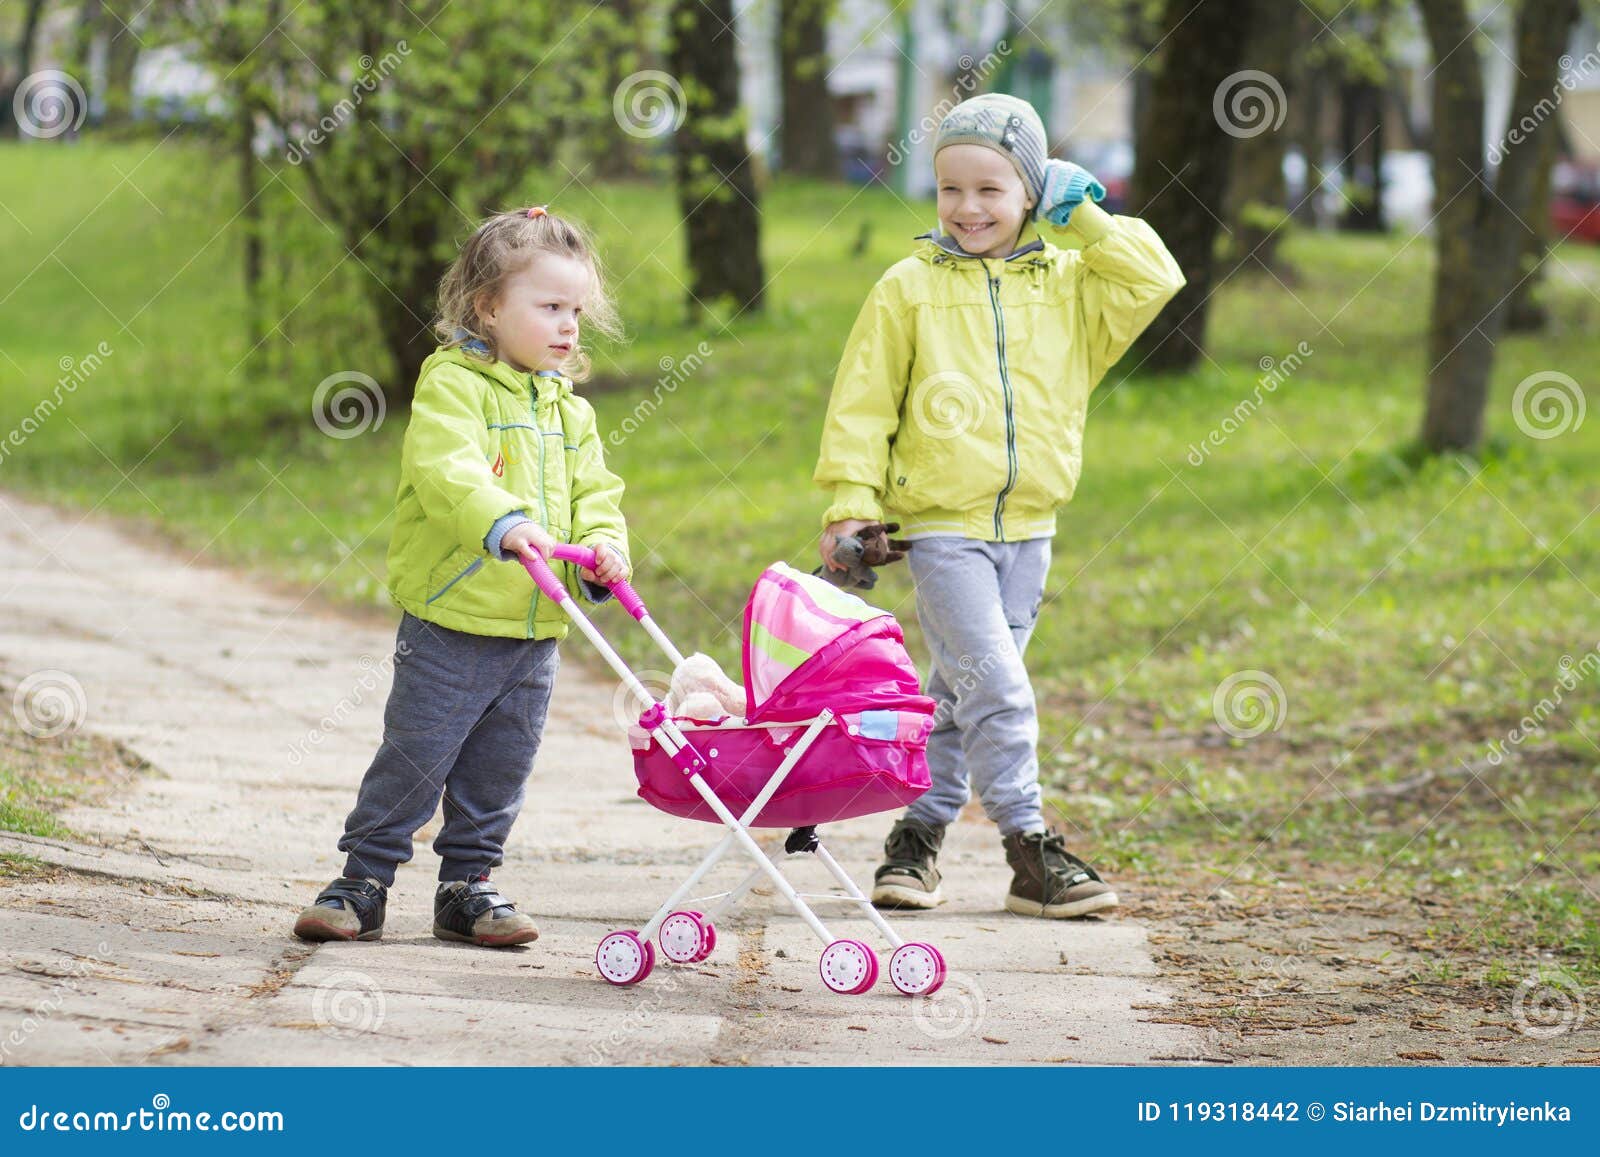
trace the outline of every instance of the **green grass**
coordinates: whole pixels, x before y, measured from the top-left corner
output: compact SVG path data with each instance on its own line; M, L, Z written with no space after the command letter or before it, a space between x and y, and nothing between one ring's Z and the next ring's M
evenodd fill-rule
M0 830L44 837L68 836L68 830L55 821L52 815L43 809L21 801L34 798L39 786L35 781L14 778L0 771Z
M1541 732L1490 767L1486 750L1557 686L1562 655L1580 659L1596 647L1600 420L1548 441L1528 437L1512 420L1512 391L1526 375L1555 369L1585 382L1600 350L1597 251L1563 245L1551 269L1552 330L1500 343L1487 419L1495 450L1481 462L1444 458L1412 468L1405 451L1420 414L1431 253L1428 241L1295 234L1281 251L1302 273L1292 290L1267 279L1232 283L1214 298L1209 357L1197 373L1165 380L1115 371L1093 398L1082 486L1062 517L1046 606L1028 655L1044 711L1043 771L1080 844L1118 869L1177 886L1265 887L1301 875L1327 882L1330 902L1369 892L1437 899L1441 964L1467 958L1479 979L1513 974L1507 959L1533 944L1595 970L1595 931L1581 915L1600 872L1600 848L1585 837L1600 754L1600 679L1572 690ZM264 363L246 364L231 182L192 180L215 164L190 146L86 145L6 150L0 200L27 228L0 266L0 401L7 415L25 413L58 376L57 362L107 341L116 351L54 417L0 463L0 484L153 521L190 550L291 579L349 603L378 604L403 413L355 439L325 438L309 420L312 388L335 370L386 371L356 312L360 268L304 213L282 226L295 252L273 292L290 316ZM627 479L640 590L675 638L733 665L741 603L760 565L779 557L810 568L822 498L808 483L833 367L865 290L932 217L883 192L783 183L767 192L763 257L772 284L765 313L681 329L682 244L671 202L658 187L562 188L554 202L597 230L633 338L597 358L600 428L620 434L610 458ZM1212 712L1218 684L1244 671L1267 672L1282 690L1279 727L1247 740L1224 734ZM1187 456L1256 386L1262 358L1285 359L1304 341L1313 352L1198 468ZM909 583L903 572L885 577L878 600L901 614L919 656ZM712 352L672 390L656 383L703 340ZM611 615L604 621L646 665L660 665ZM291 172L273 194L290 205ZM659 408L625 426L647 399Z

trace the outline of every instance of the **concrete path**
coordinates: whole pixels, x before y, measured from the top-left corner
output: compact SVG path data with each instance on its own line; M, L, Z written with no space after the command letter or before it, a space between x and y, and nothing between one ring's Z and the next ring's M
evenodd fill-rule
M659 966L641 986L619 991L598 979L591 956L606 930L639 926L716 837L718 829L661 815L636 798L625 738L614 721L614 686L593 673L574 637L526 804L496 881L542 925L537 944L501 952L443 943L430 936L435 818L392 892L385 938L379 943L311 947L288 935L293 916L341 866L334 844L380 734L394 630L380 619L353 617L128 538L113 525L0 494L0 681L7 709L29 675L81 688L85 728L122 744L151 765L96 806L75 806L61 816L83 845L0 832L0 852L23 853L70 870L57 882L0 880L0 1064L700 1064L1143 1063L1201 1054L1196 1031L1144 1020L1164 999L1141 927L1125 919L1059 924L1013 918L998 906L1008 877L992 827L962 823L946 854L948 905L898 922L903 933L941 945L952 979L933 1000L905 1000L885 980L863 997L834 996L821 986L812 934L771 898L756 897L720 932L717 952L701 966ZM827 843L857 879L868 880L888 817L873 817L825 829ZM817 892L828 882L819 864L799 860L790 875ZM864 919L833 919L834 932L878 943ZM617 632L627 620L607 610L601 628Z

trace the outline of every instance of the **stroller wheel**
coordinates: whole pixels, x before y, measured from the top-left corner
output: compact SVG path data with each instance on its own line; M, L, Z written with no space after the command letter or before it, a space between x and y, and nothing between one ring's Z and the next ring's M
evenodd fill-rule
M939 990L946 978L946 965L941 953L932 945L920 942L906 942L893 952L889 962L889 975L895 988L905 996L931 995Z
M633 930L610 933L600 942L595 959L597 968L604 979L616 986L631 986L643 980L651 972L654 962L654 947L649 941L644 940Z
M714 924L702 916L701 918L704 934L700 950L693 962L699 962L708 958L714 952L717 942L717 936Z
M710 921L697 911L675 911L665 918L659 929L658 938L663 955L675 963L696 963L709 956L715 945L715 931Z
M879 967L876 955L869 946L858 940L844 939L834 941L824 949L819 964L819 970L825 986L836 993L852 995L866 993L878 979Z

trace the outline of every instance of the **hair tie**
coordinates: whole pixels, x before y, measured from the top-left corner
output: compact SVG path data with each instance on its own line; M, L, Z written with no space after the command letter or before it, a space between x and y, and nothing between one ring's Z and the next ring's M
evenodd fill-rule
M527 218L532 219L548 215L547 210L545 206L534 206L527 211Z

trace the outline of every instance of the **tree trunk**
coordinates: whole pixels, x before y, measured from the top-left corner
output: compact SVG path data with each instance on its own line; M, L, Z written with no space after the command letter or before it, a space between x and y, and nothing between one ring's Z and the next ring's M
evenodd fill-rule
M782 118L780 132L782 168L785 172L831 180L841 177L831 98L828 89L827 25L835 0L782 0L779 29L782 96Z
M264 339L263 265L263 213L257 160L254 153L254 116L243 94L237 93L232 97L235 107L234 130L234 150L238 173L241 203L240 220L243 226L243 281L245 293L245 322L247 346L253 359Z
M1382 164L1384 147L1383 120L1384 88L1366 78L1345 79L1340 86L1340 154L1344 159L1345 173L1344 190L1346 205L1338 227L1345 231L1381 233L1388 229L1383 207Z
M1539 155L1529 203L1521 218L1525 231L1519 230L1520 250L1516 271L1519 280L1512 292L1507 308L1506 330L1517 333L1542 332L1549 323L1549 311L1542 292L1545 286L1544 263L1549 253L1552 237L1550 206L1553 166L1560 149L1559 114L1552 114L1552 123L1539 137L1536 143Z
M610 6L615 15L617 41L602 63L607 77L605 91L626 103L629 91L623 87L628 78L642 68L645 57L646 33L642 0L613 0ZM611 114L601 120L599 146L591 160L593 176L601 181L639 178L646 170L644 142L622 127L629 118L617 114L614 106Z
M13 105L17 90L32 71L32 64L42 12L45 6L45 0L29 0L16 49L14 68L15 72L0 89L0 129L0 137L14 137L19 135L20 129L15 119ZM67 115L73 115L69 109Z
M395 229L385 229L390 239L404 237L402 246L385 243L381 250L389 259L375 268L382 276L382 284L369 278L369 295L379 316L380 327L395 366L397 389L389 396L409 404L423 362L437 347L430 321L435 304L438 284L447 264L438 257L452 221L440 215L419 188L431 166L431 156L413 157L417 168L407 167L405 190L390 221ZM354 235L346 244L357 244Z
M122 20L131 22L137 18L137 12L124 3L103 26L107 29L109 38L106 67L103 125L114 127L129 124L133 117L133 81L141 46L132 31Z
M1507 124L1533 126L1520 141L1509 141L1492 187L1486 172L1483 147L1485 114L1481 65L1463 0L1418 0L1436 64L1433 85L1433 170L1435 177L1437 254L1428 345L1429 365L1421 443L1427 452L1475 451L1481 442L1484 412L1496 343L1503 328L1506 300L1515 281L1520 226L1515 219L1528 211L1539 161L1539 136L1547 131L1548 103L1555 85L1559 60L1577 16L1577 0L1549 0L1521 6L1516 27L1518 77Z
M1167 0L1162 22L1164 45L1143 121L1139 127L1132 187L1133 211L1156 229L1186 274L1187 285L1146 330L1136 346L1137 362L1158 370L1185 370L1200 360L1204 346L1208 299L1213 291L1213 252L1218 226L1214 211L1223 203L1234 139L1213 111L1213 94L1241 65L1244 47L1256 16L1257 0L1220 4L1197 0Z
M1293 275L1276 256L1288 217L1288 192L1283 167L1292 127L1287 123L1274 130L1268 121L1265 130L1236 141L1223 216L1232 234L1229 246L1231 258L1242 268L1269 271L1286 281ZM1292 110L1296 103L1292 72L1292 59L1301 9L1267 4L1259 14L1246 49L1244 64L1282 81L1287 108Z
M739 76L731 0L676 0L672 18L670 62L673 74L679 78L687 97L686 117L676 139L676 172L680 207L684 217L690 278L688 308L692 320L719 298L730 298L740 311L761 309L765 279L759 254L760 217L745 135L746 119L739 101Z
M1324 126L1325 95L1329 86L1328 67L1324 61L1299 61L1295 87L1298 98L1293 114L1297 119L1295 142L1304 161L1304 186L1294 207L1292 215L1296 221L1314 228L1322 226L1321 201L1321 187L1324 177L1322 163L1326 153ZM1302 21L1301 32L1306 33L1305 25Z
M329 188L321 176L315 152L308 154L301 166L316 203L339 229L345 246L365 270L364 287L393 366L395 380L384 388L391 404L410 404L422 363L436 347L430 319L435 306L438 283L447 265L445 240L454 223L426 194L427 176L434 165L434 153L419 145L407 150L408 163L385 170L385 182L360 190ZM374 231L370 222L381 220L381 228Z

